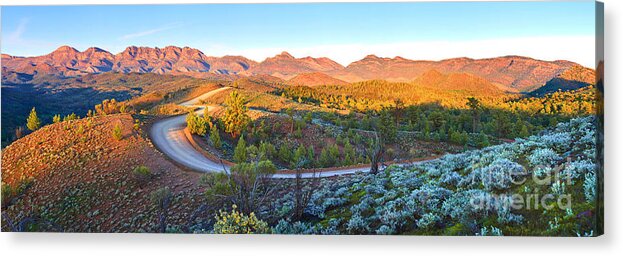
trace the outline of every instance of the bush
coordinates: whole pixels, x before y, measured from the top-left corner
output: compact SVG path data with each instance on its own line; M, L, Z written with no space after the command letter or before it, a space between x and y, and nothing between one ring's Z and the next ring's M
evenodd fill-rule
M219 149L221 148L222 144L220 136L219 131L216 125L212 125L211 129L210 130L210 140L214 148Z
M243 163L247 161L246 143L244 139L244 136L241 136L236 147L235 147L233 159L235 163Z
M113 129L112 134L113 138L119 141L123 138L122 132L121 128L119 124L116 124L114 128Z
M236 205L232 205L232 209L231 212L221 211L215 216L216 222L214 225L214 233L219 234L258 234L271 233L267 223L263 221L258 219L252 211L248 216L238 211Z
M137 166L133 171L133 175L135 180L139 183L144 183L150 179L152 175L152 174L149 168L145 166Z
M34 107L33 107L27 119L27 127L29 130L34 131L40 128L41 124L41 122L37 115L37 113Z
M4 183L2 183L1 188L1 195L2 207L5 207L11 200L13 196L13 191L12 187L8 184Z
M188 130L189 128L190 133L195 134L202 136L206 136L205 135L207 131L207 124L206 119L203 118L199 116L194 112L190 111L186 118L187 124Z

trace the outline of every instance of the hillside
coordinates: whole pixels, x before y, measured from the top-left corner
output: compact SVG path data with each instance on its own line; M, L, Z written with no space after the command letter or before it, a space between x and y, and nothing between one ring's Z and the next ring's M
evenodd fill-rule
M126 73L147 73L181 75L222 80L234 80L243 76L268 75L282 79L289 80L300 74L313 73L317 76L322 73L339 80L352 83L368 80L386 80L392 82L410 82L428 71L433 69L443 73L465 73L481 77L494 84L499 85L502 90L518 92L531 92L567 71L580 65L569 61L545 61L519 56L507 56L483 59L455 58L437 61L421 60L412 60L400 57L388 58L369 55L362 59L351 63L345 67L326 57L315 58L311 57L297 58L285 51L273 57L257 62L241 56L227 56L219 57L209 56L195 48L170 46L158 48L130 46L120 53L114 54L94 46L82 52L70 46L63 46L46 55L34 57L20 57L2 54L2 82L19 83L36 83L48 76L72 77L95 73L115 72ZM586 74L579 77L571 76L571 81L585 82ZM294 81L304 84L316 85L315 81ZM582 67L581 74L593 70ZM314 78L306 77L298 79L307 80ZM560 85L547 85L551 87Z
M312 86L325 85L344 85L348 84L347 82L334 78L326 74L319 72L315 72L311 73L305 73L299 74L287 81L289 84L294 85Z
M566 61L544 61L518 56L508 56L484 59L457 58L438 61L429 61L411 60L399 57L391 58L383 58L373 55L369 55L363 59L352 63L342 70L328 73L334 77L351 82L375 79L382 79L397 82L405 82L413 80L429 70L434 69L444 73L467 73L482 77L493 83L503 85L505 90L514 91L529 91L539 87L555 76L577 64Z
M596 81L596 74L595 70L590 69L577 65L566 70L552 79L548 81L545 85L529 93L536 96L541 96L548 93L559 91L565 91L574 90L585 87L590 85L594 85Z
M257 63L241 56L210 57L204 54L199 50L187 47L168 46L164 48L156 48L131 46L116 55L97 47L93 47L81 52L70 46L62 46L47 55L26 58L7 55L2 55L2 65L10 71L33 76L39 76L50 74L61 76L74 76L92 73L114 72L129 73L183 74L205 77L223 75L233 75L246 70Z
M472 96L484 96L482 95L490 96L497 95L502 96L505 92L484 78L474 75L466 73L455 73L443 74L436 70L433 69L426 72L414 80L413 83L427 88L438 90L442 90L450 92L460 92L468 94Z
M333 180L324 180L305 211L311 215L307 220L298 222L283 220L273 228L273 233L286 234L397 234L463 236L470 235L553 236L594 236L595 228L599 224L597 203L600 199L596 191L598 161L595 157L595 122L593 117L584 117L561 123L537 136L533 136L513 142L457 154L449 154L428 162L404 166L391 166L384 172L346 176ZM273 218L282 218L279 212L272 209L285 207L295 195L289 192L281 203L263 210ZM559 173L562 177L542 179L544 166L563 166ZM551 208L542 209L547 205L533 205L527 201L537 197L545 192L549 197ZM560 203L568 199L568 203Z
M110 72L99 74L87 74L81 77L67 78L48 76L43 79L38 78L32 81L37 83L18 84L3 82L1 87L2 93L2 140L3 146L13 139L15 128L25 125L26 118L30 110L35 106L40 117L45 124L51 122L52 116L57 114L64 115L75 113L80 116L86 115L87 111L105 99L114 99L121 101L158 91L175 91L180 89L212 84L212 81L181 76L133 73L127 74Z
M29 227L35 230L50 231L57 227L66 232L157 232L158 212L150 200L150 193L167 186L174 194L171 209L175 209L167 220L174 225L186 223L201 196L201 189L197 186L198 174L183 171L168 161L144 138L133 127L134 119L128 114L97 117L65 122L46 126L3 149L2 162L3 199L8 196L6 186L11 186L11 197L18 197L19 200L3 202L3 212L9 219L3 215L2 230L9 230L8 219L15 223L28 218L41 218L52 222L49 226L44 225ZM145 182L141 182L133 176L133 170L139 166L147 166L153 175ZM114 139L111 132L116 125L121 125L123 137L120 141ZM9 203L8 208L4 209L4 203Z
M319 71L324 72L344 69L343 66L328 58L314 58L310 57L300 58L296 58L287 52L285 51L277 55L266 59L250 69L249 72L253 74L267 74L284 79L288 79L302 73L315 72Z

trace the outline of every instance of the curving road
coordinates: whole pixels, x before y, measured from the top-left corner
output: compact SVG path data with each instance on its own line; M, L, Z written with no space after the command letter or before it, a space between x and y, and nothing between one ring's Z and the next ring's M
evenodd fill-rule
M229 171L229 167L216 162L206 157L199 152L195 150L184 134L184 130L186 126L186 114L177 116L161 120L153 124L149 132L150 138L160 151L168 156L176 162L185 166L191 169L203 172L223 172L224 168ZM211 91L191 100L178 104L185 107L194 107L199 109L194 112L201 116L206 106L199 105L200 101L209 97L219 92L230 89L230 87L222 87ZM214 111L214 106L207 106L208 111Z
M180 115L160 120L153 124L149 132L150 137L152 141L161 152L165 154L176 162L196 171L205 172L218 172L229 171L229 167L213 160L205 156L196 150L188 140L184 134L184 130L186 126L186 115ZM206 106L200 105L200 102L219 92L231 89L231 87L223 87L203 94L201 96L179 104L180 106L195 108L198 115L202 115L205 108L207 107L209 112L216 110L216 106ZM323 177L328 177L370 171L370 167L356 167L350 168L312 173L303 173L302 178ZM272 178L297 178L294 173L281 173L273 174ZM417 162L420 163L431 160Z

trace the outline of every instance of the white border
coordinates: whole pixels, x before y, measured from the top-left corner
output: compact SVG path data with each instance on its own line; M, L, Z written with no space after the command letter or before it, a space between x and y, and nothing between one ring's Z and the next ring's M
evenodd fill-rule
M620 0L602 0L605 2L606 34L606 127L606 235L596 238L583 239L573 238L529 238L517 237L495 238L466 237L362 236L273 236L269 235L249 236L181 235L135 234L30 234L4 233L0 234L0 249L3 255L121 255L286 255L291 256L316 255L495 255L610 255L623 253L621 197L623 186L619 185L623 165L620 148L623 143L623 137L619 131L623 131L623 124L619 115L610 114L623 109L621 73L619 62L621 56L615 46L621 44L621 31L613 29L623 27L621 20L623 8ZM60 4L85 4L83 0L1 0L0 4L5 5ZM174 3L166 0L96 0L88 3L93 4L141 4ZM259 3L268 1L219 1L183 0L184 3L207 3L230 2ZM276 2L309 2L311 1L284 0ZM320 0L314 2L327 2Z

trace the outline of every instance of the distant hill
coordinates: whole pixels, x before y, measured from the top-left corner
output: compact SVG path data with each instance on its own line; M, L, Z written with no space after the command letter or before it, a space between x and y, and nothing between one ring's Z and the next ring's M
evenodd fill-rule
M74 76L95 73L111 72L130 73L183 74L205 77L223 75L232 75L247 70L257 62L239 56L210 57L205 55L199 50L187 47L182 48L174 46L168 46L164 48L137 47L133 46L128 47L122 52L114 55L102 49L93 47L81 52L70 46L63 46L49 54L35 57L16 57L4 54L2 56L2 66L9 71L30 75L53 74L63 76Z
M595 70L590 69L577 65L566 70L560 74L550 80L543 86L529 93L532 95L539 96L544 95L548 93L559 91L565 91L574 90L585 87L591 85L595 85L596 81L596 74Z
M373 55L369 55L363 59L352 63L345 68L328 74L339 79L351 82L375 79L382 79L397 82L406 82L415 79L427 71L433 69L443 73L467 73L482 77L493 83L501 85L506 91L526 92L531 91L541 86L554 77L577 64L567 61L545 61L519 56L508 56L484 59L457 58L438 61L431 61L411 60L399 57L391 58L383 58Z
M344 85L348 84L347 82L334 78L326 74L319 72L314 72L312 73L305 73L299 74L294 77L288 81L289 84L296 85L312 86L323 85Z
M268 58L250 69L249 72L255 74L267 74L284 79L289 79L297 75L297 74L320 71L325 72L339 70L343 69L344 67L336 62L328 58L314 58L310 57L300 58L295 58L287 52L282 52L282 53L270 58Z
M297 58L285 52L258 62L239 56L211 57L194 48L170 46L163 48L156 48L131 46L116 55L94 46L82 52L70 46L63 46L49 54L35 57L19 57L2 54L2 80L14 83L30 83L34 80L41 79L49 75L65 77L71 77L94 73L116 72L125 73L150 73L180 75L232 81L244 76L268 75L286 80L294 79L297 75L312 73L316 76L320 73L349 83L370 80L386 80L392 82L410 82L428 71L433 69L443 73L464 73L482 77L506 91L519 92L529 92L537 89L567 70L580 65L569 61L545 61L519 56L507 56L483 59L455 58L438 61L412 60L400 57L386 58L370 55L345 67L326 57L315 58L311 57ZM304 77L300 80L308 80L313 84L314 77Z
M413 83L424 87L428 87L433 89L447 91L459 91L466 94L477 95L485 95L489 96L496 95L503 95L505 92L496 85L481 77L466 73L457 73L443 74L438 71L433 69L426 72L414 80Z

